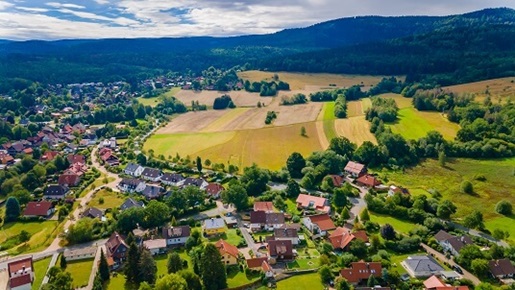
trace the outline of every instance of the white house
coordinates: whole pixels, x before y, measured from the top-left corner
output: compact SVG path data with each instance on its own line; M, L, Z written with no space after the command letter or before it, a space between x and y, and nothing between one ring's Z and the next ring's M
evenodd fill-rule
M163 227L162 231L162 235L165 240L166 238L166 242L167 246L171 246L184 245L189 237L190 235L190 227L188 226L178 226L174 227Z
M323 236L327 235L327 231L336 229L336 227L328 214L320 214L318 215L310 216L302 218L302 222L306 227L306 228L312 232L313 234Z
M164 239L156 239L152 240L149 240L143 241L143 246L148 249L151 253L152 255L156 255L165 253L167 248L167 241Z
M124 173L131 176L137 177L141 176L142 173L144 169L145 168L137 164L131 163L129 163L124 170Z
M96 254L98 247L84 247L86 248L82 248L73 250L66 249L63 253L64 258L65 257L66 261L70 261L86 259L94 258Z
M146 185L144 182L138 179L131 179L125 178L118 184L118 188L122 191L131 193L136 192L141 192L145 189Z
M149 181L156 182L160 180L161 176L162 175L160 170L152 168L148 168L148 167L142 171L141 176L142 178Z
M8 263L7 267L9 280L8 281L7 289L18 290L31 290L32 286L32 282L34 281L35 277L33 262L32 257L26 258Z
M185 179L181 174L173 173L165 173L161 176L160 180L162 183L168 185L178 187L182 186L185 180Z
M294 246L299 244L299 238L298 234L297 229L293 228L282 228L280 229L274 229L274 239L277 240L290 240Z

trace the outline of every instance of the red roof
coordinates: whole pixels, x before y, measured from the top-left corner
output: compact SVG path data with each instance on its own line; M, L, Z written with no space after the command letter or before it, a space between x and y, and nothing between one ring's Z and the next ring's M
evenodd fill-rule
M209 195L216 195L220 193L222 193L220 192L226 189L220 184L216 183L210 183L206 188L206 190Z
M433 275L423 282L425 288L431 289L434 288L444 286L446 286L446 284L442 282L439 278L434 275Z
M254 211L263 211L267 212L269 211L273 211L273 203L271 202L255 202L254 205Z
M361 240L366 243L369 242L369 241L366 231L362 230L361 231L357 231L352 233L356 238Z
M380 185L381 183L378 179L371 175L370 175L367 174L360 177L356 180L356 182L364 185L370 187L374 187Z
M330 207L326 205L327 201L326 198L308 195L306 194L300 194L296 200L297 206L305 208L313 208L320 211L329 212Z
M262 263L265 261L267 261L268 257L264 256L266 257L253 258L249 259L246 260L247 266L250 270L251 269L262 267Z
M365 169L365 165L356 162L350 161L349 161L343 171L350 172L357 175L361 173Z
M52 161L58 154L58 152L54 151L48 151L46 152L42 155L40 159L43 161Z
M237 247L226 242L225 240L221 239L214 245L219 249L221 255L224 255L222 254L227 253L237 258L239 256L239 252Z
M348 231L347 229L340 227L338 227L329 237L329 239L332 245L333 245L333 249L343 249L347 247L350 243L351 241L355 239L355 236Z
M73 173L70 172L70 173L60 175L58 182L59 185L73 185L71 186L78 184L79 180L79 176L77 174Z
M13 288L28 284L31 284L32 281L30 273L28 274L16 277L10 279L10 287Z
M47 216L49 210L53 207L52 202L46 201L36 202L32 201L27 204L25 209L23 213L24 216Z
M328 214L321 214L312 216L307 217L311 220L311 222L317 225L321 231L325 231L335 229L336 227L334 223Z
M263 261L261 266L264 272L269 272L273 270L269 263L265 260L266 261Z
M344 180L343 177L342 177L338 175L328 175L331 177L333 184L335 187L339 187L343 184Z
M351 268L345 268L340 271L341 276L351 283L357 283L362 280L366 280L372 275L375 277L381 277L382 273L382 267L380 262L367 262L362 261L356 262L351 263Z
M32 272L33 267L32 262L33 262L32 257L27 257L29 258L26 258L8 263L8 267L9 275L11 276L12 273L16 273L23 270L24 269L30 269Z
M85 164L85 157L83 155L79 155L69 154L67 157L68 160L70 164L80 163Z

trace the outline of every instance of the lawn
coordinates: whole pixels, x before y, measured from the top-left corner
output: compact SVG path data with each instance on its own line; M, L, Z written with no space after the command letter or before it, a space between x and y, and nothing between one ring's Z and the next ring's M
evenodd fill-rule
M296 275L288 279L282 280L277 283L277 289L282 289L287 290L291 289L302 290L311 290L324 289L324 285L321 282L320 277L318 273L309 273L311 274Z
M210 237L208 240L211 242L216 242L221 239L223 239L230 244L237 246L239 243L243 238L237 235L236 230L237 229L227 229L226 227L226 231L223 235Z
M125 198L123 194L112 191L109 191L105 189L102 189L96 193L94 198L92 198L88 205L92 207L95 207L101 209L115 208L119 206L124 202ZM103 202L101 205L100 200L102 198L103 198Z
M179 87L175 87L171 89L163 94L162 95L150 98L145 98L141 97L137 98L138 102L146 106L156 107L161 101L161 96L174 96L177 92L181 90L181 88Z
M81 192L79 196L82 197L83 197L89 192L93 189L101 186L110 182L114 181L114 178L112 177L107 177L107 183L105 181L106 175L104 174L100 174L102 175L93 182L93 183L88 186Z
M298 215L300 214L300 210L297 208L296 199L292 198L289 198L285 200L285 202L287 206L287 212L293 215Z
M228 288L231 288L240 286L248 284L253 282L259 279L260 275L259 273L248 275L247 275L243 272L239 271L239 267L233 266L234 267L229 267L227 275L227 280Z
M394 229L398 232L407 233L415 227L416 225L407 221L404 221L390 216L373 213L371 211L370 215L371 221L377 223L381 225L388 224L392 225Z
M291 269L297 269L301 270L312 269L319 267L319 257L313 257L309 258L306 257L302 258L296 258L293 262L289 262L288 264L288 268Z
M317 118L318 121L329 120L333 120L337 118L334 116L334 112L335 102L324 102L323 105L323 107L319 114Z
M373 143L377 144L376 138L370 131L370 124L366 119L365 121L365 116L357 116L344 119L338 119L334 121L334 125L337 135L346 137L351 141L355 143L359 146L365 141L369 141Z
M46 246L47 242L50 243L54 232L58 224L58 221L38 221L34 222L19 222L4 224L0 229L0 239L1 251L9 250L11 255L30 251L42 246ZM22 245L18 246L18 241L17 237L23 229L27 231L31 236L29 241Z
M441 167L436 160L429 159L415 167L404 171L387 171L379 174L383 177L387 177L390 182L412 189L422 190L435 189L441 193L444 199L450 199L458 208L457 213L452 217L458 221L468 214L477 209L483 213L487 228L491 231L497 229L508 230L506 224L513 223L513 219L503 217L495 213L495 204L501 200L507 200L515 205L515 196L512 191L515 186L514 172L515 168L515 157L510 159L486 160L462 159L453 159L446 162L446 167ZM473 185L475 194L471 195L460 192L460 184L466 180L471 181ZM484 176L487 180L481 181L474 179L479 175ZM513 234L511 239L515 240Z
M117 290L121 289L128 290L137 290L139 286L128 283L127 283L126 279L124 275L120 273L116 273L116 276L112 275L109 281L108 280L104 288L104 289L109 290Z
M392 93L388 93L384 94L378 95L379 97L386 98L394 99L399 109L408 108L412 107L412 98L408 98L401 96L403 95Z
M48 257L34 262L35 279L31 288L36 290L40 287L44 277L45 276L49 266L52 256Z
M74 261L70 261L67 263L66 272L70 273L73 279L73 284L74 288L82 287L87 285L89 281L90 276L94 260L92 257L91 259Z
M398 119L395 123L387 124L392 130L392 132L400 134L407 139L418 139L425 136L430 131L437 131L441 133L446 140L454 140L459 129L459 125L448 121L447 118L440 113L436 112L425 112L417 111L415 108L409 107L398 110Z
M168 274L167 263L168 259L168 255L166 254L162 254L164 255L160 255L154 256L154 260L156 261L157 271L157 276L155 277L160 277Z

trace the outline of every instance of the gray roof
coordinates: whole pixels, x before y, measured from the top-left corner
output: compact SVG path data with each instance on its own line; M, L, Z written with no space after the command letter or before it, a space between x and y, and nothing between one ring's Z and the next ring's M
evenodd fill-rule
M92 207L91 207L84 211L82 215L83 217L100 218L103 216L103 211L99 209Z
M143 176L153 178L159 177L161 175L161 171L157 169L147 167L147 168L144 169L142 173Z
M139 179L133 178L125 178L119 183L122 185L126 185L126 186L135 188L141 183L143 183L143 181Z
M212 218L204 221L204 227L207 229L214 229L221 228L225 226L225 223L223 219L221 218Z
M412 271L416 273L421 272L427 272L438 273L444 270L444 268L437 263L432 257L426 256L411 256L404 260L404 262Z
M163 237L167 239L170 238L176 238L189 237L190 235L190 227L188 226L177 226L173 227L163 227L162 229L162 233Z
M45 189L44 194L46 196L57 196L64 195L69 191L68 187L60 185L50 185Z
M203 184L204 180L200 178L193 178L190 177L186 178L184 183L183 186L195 186L199 187Z
M129 198L124 201L124 203L120 206L120 210L126 210L133 207L143 207L144 205L145 204L141 201L135 201L134 199L130 198Z
M159 186L151 185L147 185L143 191L142 193L146 198L151 199L156 198L164 194L164 188L163 188Z
M65 250L63 254L66 258L71 257L79 255L79 256L86 255L94 255L96 252L98 248L99 247L84 247L86 248L74 249L75 250L65 249Z
M127 171L133 173L140 167L140 165L132 163L128 163L125 169L125 171Z
M450 234L443 230L441 230L434 236L437 241L444 241L449 239L453 237L455 237L454 236Z
M173 173L164 173L161 177L161 181L172 182L177 182L181 181L185 179L181 174Z

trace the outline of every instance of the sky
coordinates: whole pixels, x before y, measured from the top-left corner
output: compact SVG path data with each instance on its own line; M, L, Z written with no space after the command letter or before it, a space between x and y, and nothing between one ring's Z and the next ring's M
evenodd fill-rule
M404 15L440 15L459 14L492 7L504 7L515 8L515 0L327 0L207 0L201 1L185 0L0 0L0 39L21 40L35 39L48 40L78 38L84 39L99 38L175 37L190 36L227 36L272 33L286 28L303 27L333 19L352 16L373 15L395 16Z

